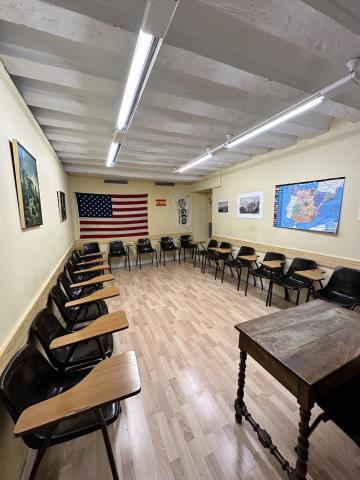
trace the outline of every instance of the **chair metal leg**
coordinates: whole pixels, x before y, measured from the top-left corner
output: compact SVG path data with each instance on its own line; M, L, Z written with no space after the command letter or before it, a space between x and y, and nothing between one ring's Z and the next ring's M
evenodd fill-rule
M247 272L247 276L245 290L245 297L247 294L248 286L250 271L251 267L249 264ZM239 283L240 285L240 280Z
M130 259L129 252L127 255L128 267L129 271L131 271Z
M140 271L142 267L141 260L141 254L139 251L139 257Z
M183 261L185 264L186 260L186 250L184 246L183 251Z
M43 457L46 451L50 444L52 435L54 432L57 425L56 423L51 429L48 434L39 450L38 451L35 461L30 474L29 480L35 480L36 474L37 472Z
M285 300L288 301L289 301L289 293L287 288L285 287L284 286Z
M179 248L178 252L178 256L179 258L178 259L180 265L181 263L181 251Z
M221 283L222 282L223 284L224 278L225 266L225 262L226 262L224 258L223 262L222 275Z
M113 477L114 480L119 480L118 472L117 469L113 453L109 436L106 423L105 422L102 412L100 408L98 408L95 410L97 418L100 424L103 436L106 449L110 465Z
M243 269L239 268L240 269L236 268L237 273L238 277L237 291L239 291L240 287L241 275L242 270Z
M155 251L155 255L157 268L158 268L158 257L156 249Z
M298 289L297 294L296 301L296 305L300 304L299 303L299 298L301 291L301 289Z
M110 269L109 267L110 274L111 272L112 274L111 261L111 255L108 255L108 261Z
M217 278L217 273L219 269L219 266L218 261L215 261L216 266L215 271L215 281Z

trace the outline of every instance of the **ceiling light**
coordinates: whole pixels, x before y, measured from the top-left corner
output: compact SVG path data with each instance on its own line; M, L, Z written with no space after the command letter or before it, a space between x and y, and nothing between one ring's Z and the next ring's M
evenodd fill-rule
M113 167L116 161L116 159L119 153L121 145L117 143L113 142L112 142L109 150L106 165L108 167Z
M126 85L118 117L116 129L122 132L126 132L130 124L133 115L135 111L150 72L149 63L152 64L151 57L150 53L159 48L161 44L161 39L155 39L153 35L140 30Z
M181 173L191 168L200 163L209 159L213 156L210 152L206 154L190 162L189 162L178 169L176 172Z

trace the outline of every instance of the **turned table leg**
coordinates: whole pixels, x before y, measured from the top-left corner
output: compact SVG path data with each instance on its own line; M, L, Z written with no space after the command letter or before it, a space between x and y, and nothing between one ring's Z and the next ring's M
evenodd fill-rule
M240 360L239 367L238 382L237 397L234 404L235 412L235 418L238 424L242 422L242 407L245 405L243 400L244 396L245 378L246 363L247 353L244 351L240 351Z
M297 455L296 468L289 471L289 478L292 480L306 480L307 470L307 465L309 449L309 442L308 440L310 432L309 425L311 413L311 409L308 410L300 406L300 415L299 430L298 443L296 449Z

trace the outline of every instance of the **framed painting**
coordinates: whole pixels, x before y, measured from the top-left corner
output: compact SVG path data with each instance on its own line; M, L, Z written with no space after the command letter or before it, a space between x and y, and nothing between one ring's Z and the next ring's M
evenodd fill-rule
M237 195L237 218L263 218L263 192L252 192L250 193L243 193Z
M57 191L58 205L59 209L60 221L61 222L65 221L67 219L66 206L65 193L61 191Z
M14 138L11 142L13 157L14 172L18 199L20 218L21 228L25 229L43 224L39 184L36 159L16 140Z
M218 213L229 213L230 209L229 208L229 203L230 203L228 199L226 200L219 200L218 203Z

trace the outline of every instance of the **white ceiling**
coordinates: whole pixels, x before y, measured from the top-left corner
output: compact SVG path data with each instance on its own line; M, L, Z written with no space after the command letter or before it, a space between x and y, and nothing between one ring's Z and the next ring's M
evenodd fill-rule
M143 15L146 0L0 0L0 57L68 172L114 175L121 177L176 181L193 181L211 172L249 159L251 155L289 146L299 138L313 137L327 131L333 117L353 122L360 120L360 87L352 87L346 94L324 102L316 109L248 142L229 152L223 153L183 174L174 174L175 168L204 153L206 148L224 142L226 134L236 134L267 118L288 106L345 75L345 62L360 55L360 0L223 0L180 0L176 13L151 75L115 168L106 170L105 163L137 35Z

